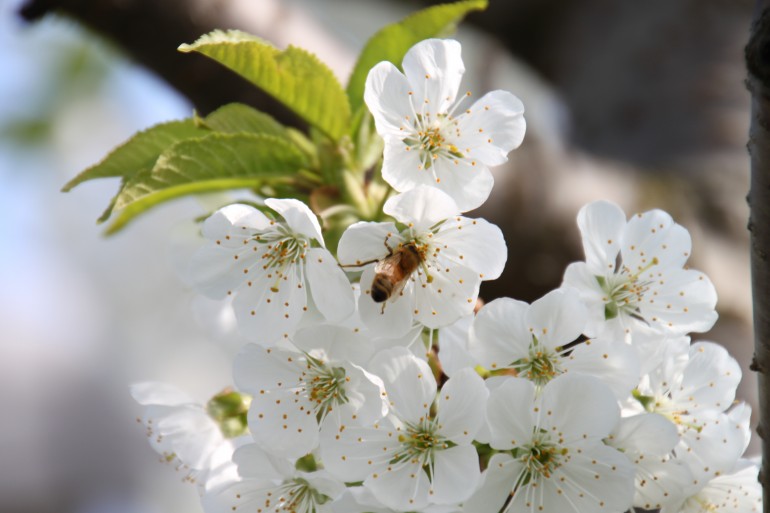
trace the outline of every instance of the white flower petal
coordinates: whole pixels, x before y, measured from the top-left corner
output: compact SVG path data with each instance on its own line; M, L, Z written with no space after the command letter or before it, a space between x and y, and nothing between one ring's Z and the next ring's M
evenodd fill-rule
M170 448L169 452L174 454L180 461L194 469L206 469L210 458L215 449L224 442L224 438L218 426L200 405L188 405L171 408L151 405L147 407L146 416L153 421L153 434L163 439Z
M234 363L234 376L237 386L253 395L248 415L248 422L253 439L262 447L284 457L301 457L314 449L318 440L318 428L315 412L315 403L304 394L300 393L306 386L301 382L302 372L307 369L300 354L276 348L266 350L249 343L236 357Z
M586 310L581 301L577 290L570 288L563 288L554 290L532 303L525 314L525 324L528 330L548 349L564 346L576 340L581 334L585 326Z
M336 479L328 472L324 470L318 470L311 472L303 472L299 475L308 482L313 489L333 500L337 499L343 494L346 489L346 485ZM319 508L320 509L315 510L319 513L323 511Z
M686 420L698 429L686 429L681 435L680 442L675 451L678 457L686 461L697 480L701 482L708 480L731 469L741 456L747 441L748 433L747 429L748 423L736 425L727 415L710 411L706 411L691 417Z
M606 322L605 317L605 295L598 283L596 277L585 262L575 262L568 265L565 271L562 286L567 286L575 288L580 291L581 298L586 308L586 318L585 335L592 337L598 336L604 331Z
M438 339L440 351L439 358L442 370L447 376L451 377L464 368L473 368L480 363L470 354L469 345L470 331L474 317L473 313L461 318L456 322L439 330Z
M727 412L727 416L730 421L743 439L743 444L741 454L745 452L749 444L751 436L750 422L751 416L751 409L750 405L744 402L740 402Z
M225 247L238 247L246 233L251 236L251 231L259 231L267 229L270 225L270 220L260 211L248 205L238 204L233 204L224 207L215 212L204 221L202 228L202 233L207 239L218 242ZM251 230L243 230L244 227Z
M534 413L535 387L530 381L520 378L509 378L491 391L487 404L486 417L491 433L490 444L494 449L507 450L528 443L531 439L535 423Z
M499 453L492 456L489 462L487 469L483 474L479 488L468 500L464 501L464 511L468 513L498 513L501 509L513 490L515 484L518 480L521 473L524 469L522 464L506 453ZM526 512L531 513L531 507ZM506 509L506 513L513 510Z
M402 239L394 223L357 222L348 227L342 235L339 242L337 253L339 261L343 265L352 266L363 265L364 263L377 261L385 257L396 248Z
M275 491L276 485L273 480L251 479L246 479L235 483L232 483L208 493L203 497L202 502L203 509L207 513L232 513L232 508L243 509L251 506L254 509L264 505Z
M232 457L233 461L238 466L238 472L242 477L253 479L276 480L291 476L294 472L293 466L288 459L278 458L251 442L236 449Z
M736 468L728 474L722 475L711 480L706 486L675 509L665 509L660 513L700 513L704 511L724 511L748 513L762 511L762 487L758 480L759 466L743 459Z
M369 361L373 352L373 345L370 339L350 328L334 325L320 325L299 330L292 339L295 345L301 350L313 357L324 362L350 362L361 365Z
M690 347L689 357L680 388L674 393L686 407L688 411L693 412L704 409L713 409L719 411L724 411L732 405L738 385L741 379L741 370L739 364L722 346L707 342L697 342Z
M434 458L434 473L431 485L432 492L431 502L439 504L451 504L459 502L469 497L474 491L480 479L480 472L477 452L473 445L462 445L436 452Z
M441 435L458 444L470 444L483 422L487 399L489 394L482 378L471 367L459 371L456 375L445 382L440 391L438 398L438 419L441 426Z
M296 329L307 306L307 293L300 275L302 267L291 265L281 274L269 269L263 272L261 268L252 268L253 281L247 282L247 287L241 289L233 301L233 307L242 335L266 347L274 345L279 341L290 337Z
M396 510L403 511L419 510L428 504L428 492L430 483L426 474L419 463L406 462L387 468L380 473L369 476L364 482L364 486L368 488L379 501L385 505Z
M355 305L352 287L346 275L330 252L323 248L310 248L306 254L306 276L315 305L329 322L339 322L350 316L355 311Z
M373 116L377 131L383 137L390 136L403 137L402 127L406 119L413 117L413 110L410 104L410 87L404 75L391 62L383 61L374 66L368 73L365 85L364 100Z
M452 198L445 193L433 187L425 186L418 186L408 191L388 199L383 207L385 213L405 223L413 223L416 230L424 230L444 220L457 215L461 212Z
M645 413L629 417L621 418L612 436L611 445L630 453L640 453L646 456L664 456L669 453L679 441L679 435L676 426L669 420L661 415L654 413Z
M414 92L413 96L417 112L429 112L433 114L445 113L456 97L465 68L462 60L460 43L454 40L442 39L428 39L420 42L415 45L405 54L402 65L406 77Z
M462 115L458 119L458 127L462 134L462 144L459 149L467 159L475 159L488 166L496 166L506 162L508 153L519 146L523 140L526 129L526 123L524 117L524 106L518 98L509 92L500 90L496 90L488 93L478 100Z
M620 249L621 237L626 224L626 215L616 204L606 201L596 201L584 206L578 213L577 221L581 234L587 264L592 273L603 276L607 273L615 271L616 259Z
M434 175L430 170L426 170L422 162L421 152L409 147L401 140L388 137L385 141L383 153L382 178L397 191L404 192L420 185L436 186Z
M197 290L208 297L215 299L221 299L241 286L245 280L243 272L244 262L234 258L234 256L240 257L242 251L225 248L217 245L205 245L194 254L190 262L189 276L191 285ZM239 249L244 246L241 241ZM246 253L247 257L251 256Z
M648 510L664 508L682 501L685 491L692 487L693 476L685 462L672 458L648 458L635 458L637 473L635 480L635 491L634 506Z
M459 217L452 219L448 219L439 229L435 236L446 248L442 252L442 256L448 258L477 272L483 280L490 280L497 279L501 275L507 260L507 247L502 232L499 227L482 219L472 219L464 217Z
M494 177L486 164L470 159L440 157L433 161L430 171L422 170L416 175L420 177L420 182L442 190L450 196L455 201L460 212L467 212L481 206L488 198L494 186ZM409 175L415 177L414 172Z
M593 339L577 345L563 363L566 372L577 372L596 377L611 388L617 399L622 400L627 398L630 394L632 389L639 383L640 373L639 355L635 348L625 343L621 340L607 339Z
M348 380L345 390L347 402L337 407L330 415L336 418L342 423L350 425L370 426L387 414L387 404L385 400L385 391L383 382L380 378L359 367L350 364L345 367Z
M277 383L283 383L287 385L296 383L298 366L296 361L301 357L300 353L294 353L281 349L266 349L253 344L244 345L234 359L233 366L233 375L236 387L253 395L257 395L278 388Z
M415 302L414 318L429 328L439 328L450 324L462 317L471 313L475 306L481 280L476 272L464 266L456 264L442 257L436 260L436 265L430 267L430 281L420 268L417 272L418 276L413 283Z
M598 379L588 376L576 374L562 374L546 384L542 393L542 404L540 418L540 428L557 427L563 440L567 443L581 440L594 439L599 440L605 438L614 428L619 419L619 409L612 391Z
M318 423L314 414L315 402L305 395L298 395L290 388L282 391L276 390L272 392L253 396L252 402L248 414L248 425L253 438L261 447L283 457L292 458L299 458L313 451L318 443Z
M149 381L135 383L130 385L130 392L134 400L141 405L147 405L152 404L170 406L181 405L194 402L188 395L173 385L161 382L156 382Z
M639 305L643 317L660 330L681 334L692 332L704 332L709 330L716 321L718 316L715 310L717 299L716 291L709 278L699 271L684 269L673 269L667 272L664 280L657 281L654 285L655 296L654 302L646 301Z
M290 198L281 199L273 198L265 199L265 204L283 217L287 224L294 232L315 240L323 246L324 242L321 232L321 228L316 216L307 205L298 200Z
M379 352L372 359L369 369L383 380L388 396L389 405L394 409L402 420L413 422L418 421L427 414L435 398L437 385L430 368L427 363L417 358L405 348L397 347Z
M691 240L688 231L675 223L669 214L661 210L656 209L640 214L636 214L630 218L623 234L621 249L624 264L634 270L639 267L646 267L653 257L658 259L660 267L682 267L690 255L691 247Z
M400 445L397 432L390 421L387 418L371 427L346 427L342 429L329 422L324 423L321 430L320 454L325 467L332 475L346 482L354 482L361 481L373 473L379 473L387 467L391 458Z
M469 347L470 352L479 362L485 368L494 370L507 367L512 363L527 356L531 337L525 326L524 317L529 306L527 303L509 298L498 298L484 305L479 311L474 319L470 334Z
M585 448L580 452L573 451L569 466L562 467L554 473L551 481L555 488L563 475L569 486L563 488L571 503L576 505L579 513L598 513L610 511L627 511L632 505L634 494L634 467L624 455L615 449L602 444L597 444ZM565 511L548 508L548 503L544 501L544 511ZM544 496L553 498L557 493L544 494Z

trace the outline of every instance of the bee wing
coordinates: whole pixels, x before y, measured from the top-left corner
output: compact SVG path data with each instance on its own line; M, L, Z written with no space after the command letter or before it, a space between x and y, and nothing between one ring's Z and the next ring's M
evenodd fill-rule
M374 272L377 274L381 274L392 275L395 273L400 273L399 268L402 257L402 253L397 252L382 259L377 262L374 268Z
M397 252L379 261L375 266L374 270L376 274L383 274L389 277L393 284L393 288L390 294L391 301L397 300L405 286L408 278L405 276L401 267L401 261L404 255L400 252Z
M405 286L408 281L408 277L403 277L400 281L396 282L391 292L391 301L396 301L400 297L401 293Z

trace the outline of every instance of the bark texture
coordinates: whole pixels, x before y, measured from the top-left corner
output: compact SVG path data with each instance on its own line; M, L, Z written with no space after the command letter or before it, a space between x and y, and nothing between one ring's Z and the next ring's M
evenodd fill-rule
M750 208L749 229L751 233L751 259L754 314L755 350L752 369L758 372L759 400L760 417L757 431L762 440L762 466L759 479L763 487L764 511L770 513L770 482L767 464L770 459L770 446L766 437L770 434L770 375L770 277L770 190L770 2L759 0L757 4L756 16L746 50L746 60L748 71L748 87L752 95L752 116L748 147L751 157L751 181L750 192L747 198Z

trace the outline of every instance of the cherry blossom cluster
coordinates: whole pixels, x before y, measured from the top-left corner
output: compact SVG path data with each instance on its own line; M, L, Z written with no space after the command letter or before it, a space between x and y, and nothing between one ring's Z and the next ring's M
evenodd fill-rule
M749 407L734 400L741 367L721 346L710 342L691 343L688 334L708 331L716 321L716 291L707 276L686 266L692 248L689 233L662 210L627 216L617 205L603 201L587 204L577 215L586 260L568 266L561 286L530 304L510 298L479 302L480 282L500 277L508 248L498 226L463 214L485 202L494 183L489 168L504 163L509 152L521 144L525 129L522 103L510 93L496 90L471 103L459 87L464 70L458 41L431 39L417 44L405 56L401 69L386 61L371 69L364 96L384 145L381 174L394 191L383 207L385 222L355 222L341 235L334 254L326 248L323 228L309 207L296 199L268 199L256 206L234 204L215 212L202 225L206 245L193 257L190 274L197 290L232 307L241 334L249 340L235 357L233 383L247 407L243 431L228 436L218 418L169 385L142 382L131 391L145 409L142 419L153 447L201 487L205 512L432 512L436 513L625 512L635 507L665 512L746 512L762 510L757 463L741 458L749 441Z

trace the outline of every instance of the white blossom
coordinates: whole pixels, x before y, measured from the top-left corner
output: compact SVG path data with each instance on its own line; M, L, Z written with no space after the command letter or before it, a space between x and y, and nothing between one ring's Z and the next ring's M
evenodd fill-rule
M642 413L621 418L616 428L607 440L608 445L616 448L625 454L636 467L634 506L648 510L658 509L682 500L683 492L694 480L688 465L672 456L672 452L679 441L678 429L671 421L661 415L653 413Z
M333 502L343 494L345 486L324 471L302 472L295 469L292 461L276 457L263 450L254 444L241 446L234 454L233 460L237 465L240 480L209 491L204 498L203 505L206 513L231 513L240 511L270 513L333 513Z
M381 62L372 69L367 77L364 98L374 118L377 130L385 142L382 176L396 191L405 192L419 185L427 185L441 189L453 198L462 212L477 208L486 200L493 186L493 179L489 167L506 163L508 153L521 144L525 133L524 106L512 93L500 90L490 92L468 107L461 107L463 100L470 96L470 91L456 100L464 70L460 44L453 40L430 39L418 43L407 52L402 62L403 74L391 62Z
M301 330L294 336L294 343L299 350L277 347L265 349L249 343L235 358L234 380L239 388L250 393L253 397L248 416L248 424L253 438L263 448L281 456L298 458L313 451L318 443L319 426L328 420L333 420L335 425L369 425L380 419L388 410L382 398L383 382L360 366L371 358L372 346L367 339L347 328L324 325Z
M575 288L563 288L551 292L531 304L507 298L498 298L481 308L473 322L469 345L470 352L481 365L492 371L507 369L515 370L518 376L528 379L540 387L557 376L567 372L591 374L601 379L621 398L625 398L638 381L639 377L636 353L631 347L606 340L589 340L573 345L583 332L586 322L586 311Z
M501 510L505 513L529 513L533 511L597 513L608 511L625 511L631 506L634 492L634 468L628 459L617 450L604 444L602 440L611 433L618 421L619 411L612 392L597 379L585 375L565 374L547 383L538 396L533 382L519 378L508 378L490 392L486 414L491 434L490 445L501 452L491 457L482 483L477 492L465 505L465 512L495 513Z
M708 342L700 342L690 345L686 338L670 340L668 346L659 354L659 364L643 377L634 394L635 400L624 411L646 411L660 414L674 423L678 429L679 440L673 451L679 464L686 464L692 477L688 482L689 495L694 494L705 482L730 470L746 448L749 440L749 421L750 409L744 404L735 405L728 413L723 413L732 406L741 374L739 365L722 346Z
M427 363L417 358L406 349L400 347L381 352L374 359L369 369L383 379L391 412L386 418L370 427L341 426L333 429L325 425L321 435L321 455L325 466L333 475L346 482L361 481L384 506L405 511L419 510L430 504L452 505L467 498L474 490L480 474L477 453L471 442L482 423L487 394L483 381L472 369L465 369L448 380L437 397L437 384ZM436 414L431 414L436 399Z
M758 480L759 465L749 460L742 459L728 472L715 476L696 492L674 506L662 508L660 513L757 513L763 511L762 488Z
M438 357L441 364L441 368L444 373L450 377L463 368L474 368L478 365L478 361L474 358L469 349L470 341L470 332L476 314L471 313L459 319L455 322L439 330L439 353Z
M395 336L406 332L413 327L415 320L428 328L438 328L447 325L472 312L475 306L481 281L497 278L502 272L507 256L507 249L500 229L484 220L462 217L453 199L440 191L426 186L421 186L391 198L385 204L384 211L405 225L400 231L394 223L360 222L352 225L342 234L337 253L341 263L348 266L366 266L360 278L362 293L359 299L359 312L366 325L375 332L387 332ZM379 297L380 302L375 302L372 293L375 276L384 278L390 288L389 297Z
M136 420L145 426L147 438L153 449L163 457L161 461L172 465L183 474L183 480L197 485L202 489L207 489L214 483L229 482L235 478L235 469L231 462L234 446L233 442L225 438L219 426L202 405L191 398L173 385L157 382L142 382L131 385L130 390L132 397L144 407L143 415Z
M616 335L631 334L640 329L651 329L660 334L680 334L708 331L716 320L716 292L710 281L702 272L684 268L691 251L691 239L686 229L675 223L668 214L658 209L635 215L628 222L620 207L605 201L597 201L584 206L578 214L578 225L581 232L586 261L571 264L564 273L564 284L578 288L589 310L588 335L595 336L607 330Z
M354 308L353 295L348 279L324 244L318 220L308 207L295 199L266 199L265 204L277 214L274 220L251 206L236 204L222 208L207 219L203 226L203 235L210 242L195 254L191 267L191 275L196 288L215 299L234 294L233 307L241 332L249 339L267 347L291 336L297 328L308 310L317 308L324 318L332 322L340 321L350 315Z
M635 393L638 403L634 405L638 411L644 410L661 414L684 429L699 427L698 417L700 413L723 412L732 405L741 376L740 366L727 352L722 346L711 342L700 342L690 345L687 339L670 340L666 350L660 354L660 364L642 378Z

